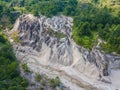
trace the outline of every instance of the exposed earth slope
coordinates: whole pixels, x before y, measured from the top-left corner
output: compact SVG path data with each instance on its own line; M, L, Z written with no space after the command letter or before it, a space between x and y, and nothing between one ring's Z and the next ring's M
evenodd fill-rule
M93 47L94 48L90 51L76 44L71 37L72 33L73 20L71 17L61 16L55 16L51 18L46 18L45 16L35 17L33 15L29 14L24 14L26 15L21 15L17 20L15 24L13 29L9 32L10 37L11 37L10 40L13 44L14 50L16 54L16 57L22 62L20 63L26 62L31 71L38 73L45 73L47 76L52 77L59 76L62 82L71 90L79 90L83 89L88 90L114 90L120 88L120 82L119 78L120 70L120 57L115 56L106 54L103 51L99 50L99 44L103 41L99 39L97 45ZM11 36L16 35L16 37Z

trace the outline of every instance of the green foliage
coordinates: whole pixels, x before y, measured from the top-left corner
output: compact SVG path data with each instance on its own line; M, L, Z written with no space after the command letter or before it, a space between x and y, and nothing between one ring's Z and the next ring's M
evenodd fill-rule
M44 90L44 88L40 87L40 90Z
M50 79L50 86L54 88L60 85L61 83L59 77L55 77L57 78Z
M102 50L103 49L107 52L114 52L114 51L118 53L120 53L120 48L119 50L120 44L119 40L120 36L120 35L118 35L120 29L118 29L120 24L120 21L119 14L115 16L111 14L112 12L109 8L105 7L98 8L93 5L94 4L88 3L79 3L76 9L75 16L72 17L74 17L74 21L73 34L72 36L75 41L78 45L82 45L83 47L91 49L96 41L96 37L99 36L99 38L101 38L107 42L107 44L103 44L102 46ZM96 32L96 36L95 34Z
M23 71L26 72L30 72L30 71L26 63L23 63L22 66Z
M113 51L116 51L117 53L120 54L120 36L119 33L120 33L120 25L115 25L113 24L111 27L108 27L109 26L105 27L105 29L103 29L104 30L104 32L99 32L101 36L104 39L108 42L106 44L103 43L103 44L101 45L103 49L108 53L108 52L113 52ZM101 34L101 33L103 33ZM107 28L107 29L106 29Z
M11 37L14 41L16 43L21 43L21 40L19 39L19 35L17 30L13 32Z
M5 28L11 29L13 26L14 22L18 16L19 14L20 13L17 14L13 7L10 7L9 4L11 4L5 1L6 0L1 0L0 3L0 28L3 29L7 29Z
M66 36L62 33L58 31L56 32L50 29L49 28L48 33L53 37L57 37L60 41L60 39L65 37Z
M54 33L57 38L60 39L65 37L66 36L62 33L60 32L56 32Z
M36 74L35 80L38 82L41 80L41 75L40 74Z
M6 39L1 35L0 36L0 43L6 44L4 43L6 43Z
M20 74L18 67L18 64L15 57L11 46L7 40L7 39L4 38L3 35L0 35L0 90L26 90L26 87L28 83L26 79L21 77Z

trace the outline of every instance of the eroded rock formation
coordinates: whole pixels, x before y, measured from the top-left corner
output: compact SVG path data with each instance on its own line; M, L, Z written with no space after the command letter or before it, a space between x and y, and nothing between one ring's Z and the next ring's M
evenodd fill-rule
M75 43L71 37L72 32L73 20L71 17L61 16L55 16L51 18L46 18L45 16L35 17L30 14L26 14L28 15L23 15L18 18L13 29L11 30L10 34L11 36L13 32L17 31L18 33L18 38L22 41L18 44L13 44L14 49L17 57L19 60L27 62L29 67L35 72L39 72L39 70L35 68L41 67L41 65L45 66L53 70L55 74L62 75L58 73L62 73L64 77L64 75L69 78L72 78L73 82L82 83L81 85L77 85L88 90L100 90L109 90L107 89L103 89L101 85L95 85L86 81L88 80L81 80L80 77L82 77L81 74L88 78L93 80L94 81L98 81L98 80L109 83L113 83L112 82L109 77L111 73L111 69L120 68L120 57L113 56L104 54L104 53L100 51L98 47L96 45L91 51L84 48L75 44ZM44 71L45 73L49 72L49 75L53 75L49 71ZM62 78L65 78L61 76Z

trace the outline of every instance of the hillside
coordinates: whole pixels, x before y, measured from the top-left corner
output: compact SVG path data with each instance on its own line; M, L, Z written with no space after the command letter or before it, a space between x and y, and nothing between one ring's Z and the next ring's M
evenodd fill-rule
M85 47L91 49L96 42L96 38L100 38L106 41L108 43L106 44L102 44L102 49L103 49L107 52L105 53L113 52L117 52L119 55L120 51L120 44L119 35L116 34L120 32L119 30L120 24L119 2L118 0L114 1L110 0L105 1L99 0L86 0L81 2L81 0L78 3L77 0L67 0L63 1L55 0L49 1L41 0L43 1L35 0L28 0L30 1L24 0L9 0L7 1L0 1L2 3L0 3L2 8L1 11L1 28L5 29L4 28L6 27L11 28L15 20L20 14L25 13L31 13L35 15L35 16L44 15L50 17L54 15L59 15L61 14L73 17L74 19L73 33L73 37L77 44ZM12 18L13 14L16 17Z
M80 90L105 90L106 87L109 90L114 90L120 88L119 86L120 80L118 80L120 72L119 67L120 69L120 0L0 0L0 62L0 90L26 90L28 85L28 89L37 90L56 90L60 89L67 90L71 89ZM29 82L28 84L27 79Z
M10 40L13 45L16 56L22 65L23 64L25 63L29 69L31 73L27 76L30 81L30 83L34 83L38 87L43 87L41 84L42 79L40 79L40 82L35 83L35 79L34 78L37 72L41 75L46 75L48 79L44 79L49 81L49 78L59 76L63 86L64 84L68 89L66 90L82 90L79 88L83 88L86 90L105 90L105 88L108 90L113 90L117 88L120 88L119 85L120 80L116 81L118 77L115 70L118 70L118 76L120 74L119 67L120 61L120 57L114 55L108 54L106 54L102 51L101 51L99 47L102 42L99 38L97 43L91 51L87 49L77 45L71 37L72 33L73 20L71 17L63 16L54 16L50 18L44 17L46 16L36 17L30 14L24 14L19 17L16 22L13 28L10 32L9 37ZM48 84L43 85L49 88L45 89L45 88L43 89L48 90L51 85ZM17 38L13 38L15 32L16 34L17 32ZM62 89L59 84L57 85L57 89L58 87ZM56 87L52 87L55 88L51 90L56 90ZM117 77L111 77L114 75L117 76ZM73 85L77 85L78 86L73 86ZM33 76L30 78L28 77ZM15 41L17 40L18 42ZM74 89L77 88L79 89ZM37 90L39 89L34 89Z

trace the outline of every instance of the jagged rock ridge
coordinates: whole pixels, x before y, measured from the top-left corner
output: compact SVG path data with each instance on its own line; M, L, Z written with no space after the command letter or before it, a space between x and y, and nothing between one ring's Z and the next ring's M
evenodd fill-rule
M80 72L81 73L87 77L96 80L100 80L108 83L112 83L110 79L109 80L109 76L111 73L111 67L119 69L120 67L120 57L117 57L117 60L116 57L117 56L106 55L99 50L97 46L96 46L90 51L86 49L75 44L72 38L71 37L72 32L73 20L71 17L61 16L55 16L51 18L46 18L45 16L35 17L30 14L26 14L28 15L23 15L18 18L13 29L11 30L11 34L16 31L18 31L19 38L21 41L21 43L19 44L13 45L16 53L17 58L26 61L28 64L30 61L32 59L30 58L35 56L38 63L38 65L36 65L36 67L42 64L43 65L47 65L53 68L57 68L59 70L66 71L64 72L69 73L69 69L73 70L75 72L79 74L77 75L78 77ZM92 86L96 88L94 89L100 89L96 86ZM32 68L34 67L29 67ZM116 63L117 61L117 65Z

